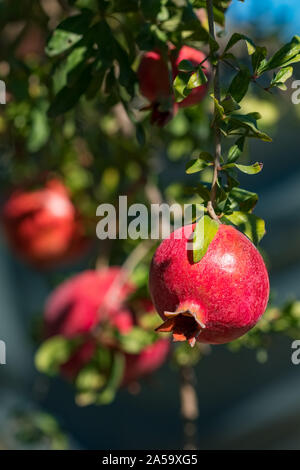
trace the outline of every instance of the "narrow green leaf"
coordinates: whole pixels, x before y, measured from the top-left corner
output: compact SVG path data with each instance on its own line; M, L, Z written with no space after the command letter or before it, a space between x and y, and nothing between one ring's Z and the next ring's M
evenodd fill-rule
M229 163L233 163L239 158L243 151L245 140L245 136L242 136L237 140L235 144L231 147L230 148L228 152L227 162Z
M70 110L76 105L80 98L87 89L91 81L92 76L91 73L91 66L88 66L82 73L78 78L78 80L74 83L72 87L66 86L60 90L58 94L55 97L48 111L48 116L53 118Z
M197 72L196 72L191 75L187 85L188 90L189 89L193 89L205 84L208 80L201 67L198 67L198 68Z
M262 169L264 164L257 162L251 165L242 165L234 163L234 166L242 172L247 174L251 175L259 173Z
M299 62L300 60L300 36L294 36L290 42L286 44L275 53L272 58L262 64L258 69L258 75L268 70L271 70L280 67L286 66L292 63Z
M226 224L232 224L239 228L242 232L249 237L255 245L259 245L258 244L266 233L264 220L258 217L253 214L237 211L232 214L222 217L222 222Z
M210 94L210 96L214 101L217 114L217 118L218 116L222 121L225 117L225 112L224 108L220 103L215 97L213 94Z
M267 142L271 142L272 140L270 136L258 129L256 121L257 115L252 113L244 115L240 114L232 114L229 119L226 130L228 134L235 135L243 133L245 128L247 131L247 136L260 139Z
M193 72L195 71L195 67L191 61L187 60L182 60L178 65L178 70L184 72Z
M193 235L193 259L194 263L198 263L203 257L206 253L209 246L216 234L220 225L218 222L213 220L209 216L205 215L198 221L194 230Z
M237 73L233 79L229 87L228 92L235 100L238 104L241 101L247 92L251 80L251 76L250 71L246 68L244 68Z
M243 39L246 43L249 56L250 55L254 54L256 47L254 43L251 39L244 35L239 33L234 33L229 40L226 47L225 48L224 52L226 52L231 48L238 42Z
M290 66L288 67L281 68L273 78L271 82L271 87L280 85L285 83L285 81L289 79L292 76L293 72L293 67Z
M87 31L89 27L92 17L92 13L86 9L84 12L78 15L72 16L66 19L60 23L54 31L48 42L46 49L46 53L51 57L58 55L66 51L72 47L79 41L81 40L83 36Z
M253 73L256 74L258 69L262 64L263 66L262 62L265 60L267 53L267 49L264 47L256 47L256 51L254 53L251 58L252 62Z
M257 194L238 187L233 187L235 188L232 188L229 194L230 199L236 204L233 208L234 210L238 205L240 209L243 213L244 212L252 211L255 206L256 205L258 200L258 196Z
M227 115L235 111L237 111L241 108L234 98L229 94L227 94L227 95L220 103L223 108L226 115Z
M187 85L189 80L189 76L187 73L183 72L179 72L176 77L173 83L173 85L176 103L181 101L188 96L188 92Z
M200 158L196 158L198 159L193 159L186 164L186 172L187 174L191 174L196 173L201 171L205 168L210 165L208 162Z

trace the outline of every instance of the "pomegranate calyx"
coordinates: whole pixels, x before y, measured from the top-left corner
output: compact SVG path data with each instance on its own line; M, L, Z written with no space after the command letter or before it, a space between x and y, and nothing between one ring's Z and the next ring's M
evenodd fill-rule
M164 312L164 314L167 319L163 324L156 328L156 331L161 332L172 332L173 336L173 341L188 341L191 347L195 347L194 346L198 337L205 328L205 324L198 319L196 314L188 309L183 311L169 312Z

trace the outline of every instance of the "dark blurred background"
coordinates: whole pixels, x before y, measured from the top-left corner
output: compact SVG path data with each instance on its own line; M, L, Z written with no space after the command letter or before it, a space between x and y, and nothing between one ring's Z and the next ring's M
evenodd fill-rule
M133 395L122 389L113 404L107 406L80 408L75 405L72 387L59 379L48 379L36 373L33 362L34 345L28 334L32 317L40 312L49 289L46 279L37 272L15 259L3 239L0 255L0 338L7 343L7 365L0 367L0 442L3 447L19 448L23 446L16 438L14 432L16 424L11 417L16 409L34 413L42 410L54 416L63 430L70 438L71 447L89 449L174 449L182 446L182 427L179 414L178 373L167 364L154 376L143 381L140 394ZM254 351L242 349L235 355L224 346L212 347L209 354L197 364L197 388L200 410L198 421L200 448L207 449L223 448L228 449L300 449L300 368L291 363L291 339L278 335L268 349L268 361L258 362ZM255 213L266 220L268 232L261 244L267 255L274 298L280 305L287 299L300 297L300 164L299 151L300 107L291 103L293 89L288 81L288 92L277 95L272 101L267 97L259 110L264 117L261 126L273 136L273 143L269 144L253 141L249 150L254 159L264 163L264 171L255 177L242 179L242 186L257 192L261 196ZM236 30L251 34L260 44L289 40L300 29L300 4L295 0L247 1L245 3L234 1L228 12L228 32ZM163 185L173 178L168 168L162 168L159 177ZM244 105L255 110L255 95ZM295 67L295 80L300 78L299 68ZM178 162L178 171L185 167Z

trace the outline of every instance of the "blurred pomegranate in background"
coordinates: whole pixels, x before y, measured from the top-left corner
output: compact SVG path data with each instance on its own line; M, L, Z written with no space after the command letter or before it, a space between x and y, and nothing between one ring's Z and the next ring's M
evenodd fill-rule
M186 60L190 61L194 67L203 62L202 67L205 74L209 77L210 73L210 65L205 59L204 53L188 46L184 46L178 50L172 44L169 48L169 58L171 66L170 72L167 63L160 51L156 50L145 53L142 57L138 70L138 76L141 94L147 98L151 104L143 109L151 109L151 124L155 123L160 126L164 126L177 112L179 107L186 107L194 105L202 101L207 92L207 84L202 85L193 89L189 95L181 103L176 103L172 87L171 77L173 81L179 73L178 66L181 61Z
M81 335L84 342L71 357L60 369L65 378L74 379L81 368L91 360L96 350L98 344L112 350L122 351L122 346L118 345L108 330L114 328L120 333L124 335L130 332L137 323L136 316L126 303L130 294L134 293L135 287L131 282L122 280L123 270L118 267L111 267L96 271L86 271L73 277L62 284L50 295L45 307L45 334L48 338L56 335L60 335L70 338L75 338ZM123 384L126 384L142 376L150 373L160 367L166 358L169 348L169 339L162 339L146 347L138 354L131 354L125 353L125 366ZM145 301L144 305L148 308L150 303L152 307L150 314L154 311L151 301Z
M22 36L22 38L17 47L15 52L15 56L19 59L35 58L39 58L43 57L44 53L45 43L45 34L42 29L38 26L33 23L28 25L27 25Z
M3 210L3 221L8 240L14 251L27 261L40 268L48 268L64 262L70 261L82 253L86 248L88 244L83 223L70 199L67 188L57 179L50 179L42 189L30 190L18 189L13 192L5 203Z

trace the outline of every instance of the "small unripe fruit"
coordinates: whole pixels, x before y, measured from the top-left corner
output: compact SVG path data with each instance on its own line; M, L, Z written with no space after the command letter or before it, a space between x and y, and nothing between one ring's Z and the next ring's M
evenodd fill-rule
M165 322L157 331L172 331L174 340L182 341L188 340L192 346L197 341L205 343L218 344L230 342L244 334L254 326L266 309L269 295L269 282L267 270L260 254L256 248L248 238L232 226L220 225L215 236L209 245L206 253L198 263L194 263L192 259L192 250L187 248L187 242L191 243L190 239L195 225L190 225L174 231L169 238L164 240L158 248L153 258L150 273L150 290L153 302L157 311Z
M46 183L45 187L34 190L27 190L19 189L14 191L5 203L3 210L3 221L8 240L15 252L27 261L36 266L44 268L53 266L57 264L71 260L84 251L87 245L87 239L84 233L84 227L78 214L70 199L67 188L58 180L52 179Z

